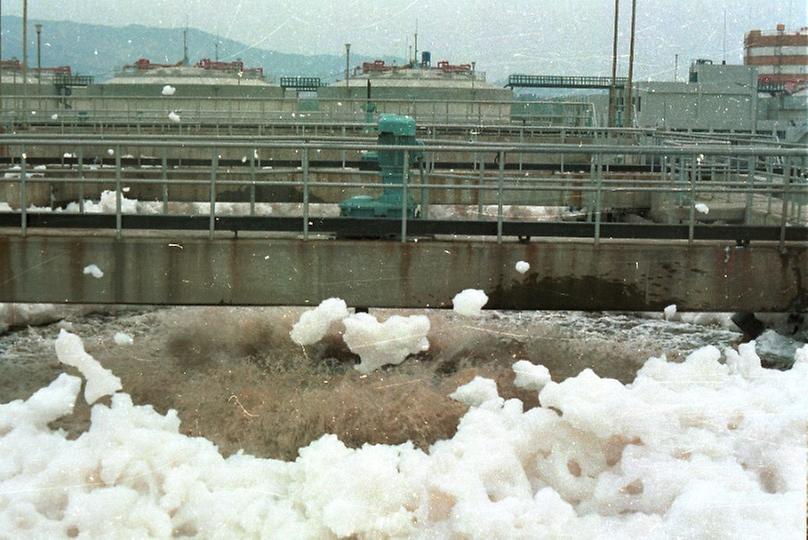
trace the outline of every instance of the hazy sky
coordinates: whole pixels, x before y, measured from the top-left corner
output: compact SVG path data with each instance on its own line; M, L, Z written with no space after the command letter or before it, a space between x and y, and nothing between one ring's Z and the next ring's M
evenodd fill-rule
M404 56L418 20L420 50L432 50L434 60L446 58L456 63L477 61L478 69L499 76L510 73L609 74L610 66L613 0L347 0L339 2L316 0L29 0L29 17L115 25L138 24L167 27L188 25L259 47L286 52L342 54L345 42L352 42L352 50L368 55L395 54ZM741 62L743 33L753 27L771 30L780 21L793 28L807 25L806 0L638 0L637 21L636 70L640 78L664 79L673 77L674 54L679 54L682 68L694 57L722 59L725 11L727 20L726 49L729 63ZM630 0L621 0L621 54L627 58ZM19 14L21 1L4 2L3 14Z

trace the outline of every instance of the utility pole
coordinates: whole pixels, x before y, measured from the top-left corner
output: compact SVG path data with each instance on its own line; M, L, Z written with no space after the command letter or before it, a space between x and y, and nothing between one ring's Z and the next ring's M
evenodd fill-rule
M2 77L3 73L2 62L2 0L0 0L0 119L2 119L3 106L2 85Z
M346 50L346 59L345 80L346 94L346 98L350 97L349 81L350 77L350 50L351 44L346 42L345 46Z
M636 5L636 0L632 0L630 40L629 64L625 95L624 108L625 112L624 116L625 118L624 127L633 127L633 108L632 104L633 76L634 53L635 37Z
M619 9L619 0L615 0L614 13L613 45L612 58L612 69L611 82L609 96L608 123L608 127L615 127L616 121L616 114L615 110L616 102L616 84L617 62L618 31Z
M27 20L28 12L27 8L28 4L27 0L23 0L23 17L22 22L23 26L22 30L23 48L23 63L22 67L23 87L23 107L27 108L27 95L28 59Z
M726 41L727 25L726 12L726 8L724 8L723 13L723 29L722 52L722 64L726 65Z
M36 24L35 26L37 38L37 91L39 107L41 110L41 71L42 67L41 62L41 40L42 24Z

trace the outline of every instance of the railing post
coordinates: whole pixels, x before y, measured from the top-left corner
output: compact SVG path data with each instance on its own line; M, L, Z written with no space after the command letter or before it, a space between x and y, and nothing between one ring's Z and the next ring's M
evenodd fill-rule
M341 151L341 155L342 169L346 168L347 154L347 150L343 148ZM341 132L342 138L343 144L346 138L346 126L342 125Z
M409 163L409 151L405 150L403 155L404 163L403 161L402 188L401 194L402 200L402 206L401 210L402 214L401 229L401 242L403 243L407 241L407 231L408 189Z
M253 148L250 154L250 182L251 180L250 189L250 215L253 216L255 215L256 190L256 175L255 156L257 152L257 149Z
M168 193L167 170L167 149L164 145L161 149L161 179L162 201L162 211L164 215L168 213Z
M79 146L77 153L78 163L77 165L78 169L77 169L79 180L78 192L79 206L79 213L84 215L84 184L83 161L83 146Z
M781 252L785 252L785 245L786 229L788 221L788 195L791 179L791 158L785 157L783 164L783 175L782 200L779 248Z
M480 163L479 174L478 186L477 193L477 220L483 220L483 200L485 192L483 189L485 180L485 159L484 156Z
M599 245L600 239L600 231L602 215L602 185L603 177L602 154L598 153L595 157L596 161L596 185L595 208L595 219L594 240L595 246Z
M566 134L566 130L562 127L560 134L560 144L565 144ZM562 152L560 156L560 171L563 175L564 171L564 162L565 154Z
M115 171L116 193L116 237L120 240L122 233L122 192L121 153L120 145L116 145L114 150L115 152Z
M755 168L756 156L749 157L747 164L747 188L744 219L744 223L748 225L751 224L752 218L752 213L754 189L754 179L756 167Z
M519 172L521 173L523 169L523 153L520 148L519 156L518 167ZM520 128L520 144L524 144L524 121L523 119L523 124Z
M504 151L500 151L499 156L499 172L498 177L497 200L498 204L497 217L497 242L502 244L503 228L503 195L504 175L505 157L506 155Z
M309 179L309 151L308 147L304 147L302 153L303 189L303 232L304 240L308 240L309 220L309 185L308 187Z
M429 188L425 187L428 181L428 173L425 160L421 160L419 164L421 191L421 215L422 219L429 219Z
M695 191L696 187L696 179L698 163L697 155L692 155L692 168L690 178L690 187L689 191L690 195L688 237L688 244L691 245L694 239L695 213L696 195Z
M768 219L771 214L772 202L773 176L773 169L770 156L766 156L765 160L766 178L768 187L767 192L767 204L766 219L764 224L768 224Z
M212 152L211 175L210 187L209 191L210 197L209 220L209 235L210 239L214 239L215 227L215 214L216 192L217 173L219 157L216 147L213 147Z
M20 182L20 192L19 196L20 200L21 220L21 232L22 236L26 236L27 232L27 157L25 145L21 145L21 159Z

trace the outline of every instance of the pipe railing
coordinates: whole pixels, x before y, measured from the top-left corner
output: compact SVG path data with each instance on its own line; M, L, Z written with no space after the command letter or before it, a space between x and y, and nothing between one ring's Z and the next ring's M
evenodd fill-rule
M571 206L564 194L574 193L586 217L594 226L593 241L600 242L603 222L613 215L610 199L619 194L647 194L662 196L671 220L687 221L689 242L696 238L695 231L707 218L696 215L696 205L706 197L744 196L742 224L751 225L754 210L765 203L766 215L779 218L780 244L784 246L788 229L805 232L804 239L808 241L804 215L808 194L808 185L805 181L807 149L711 145L697 146L650 146L531 144L435 144L430 142L420 146L384 146L365 141L339 141L205 140L194 138L164 140L118 137L100 140L83 137L41 138L22 135L4 135L0 141L20 163L19 169L6 169L0 183L18 187L18 210L4 213L18 215L21 235L27 234L30 214L42 213L28 209L37 186L76 185L80 186L79 215L86 210L83 189L88 185L109 185L115 189L115 234L123 234L124 186L152 184L162 188L161 213L168 211L170 187L194 186L207 187L209 232L212 237L216 230L218 190L229 186L250 188L250 215L255 215L256 187L289 187L303 190L301 229L304 238L309 238L310 190L320 188L375 190L383 187L378 182L352 181L332 182L312 179L311 154L321 150L342 151L368 151L393 150L425 154L420 177L405 169L401 183L383 185L421 196L422 210L428 216L430 192L460 190L471 194L477 202L479 219L486 200L496 206L497 240L503 241L506 198L519 193L560 193L561 206ZM506 162L512 166L519 155L589 155L589 174L576 177L522 177L506 171ZM188 152L196 150L211 157L205 166L169 170L164 152L159 169L123 167L122 149L139 147ZM71 172L76 176L40 176L51 172L46 168L32 171L28 161L30 147L72 146L79 163L59 173ZM272 173L282 180L265 180L257 172L255 156L285 149L298 151L300 167ZM627 156L640 156L661 164L659 170L649 167L644 177L629 179L608 178L607 160ZM433 168L435 157L447 152L472 155L481 165L478 171L442 175ZM114 166L99 171L113 173L113 177L88 178L84 157L101 148L111 149ZM226 165L221 153L234 149L251 158ZM408 219L406 210L398 218L401 222L400 240L407 241ZM360 177L369 174L345 169L342 174ZM198 178L171 178L179 173L198 174ZM127 178L134 171L155 178ZM438 177L451 182L436 184ZM776 159L785 164L778 167ZM247 178L235 178L236 173Z

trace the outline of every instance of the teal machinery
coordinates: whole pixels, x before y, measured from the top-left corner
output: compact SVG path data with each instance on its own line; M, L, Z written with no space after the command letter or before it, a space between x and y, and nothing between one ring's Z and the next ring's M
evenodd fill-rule
M380 150L377 157L384 192L378 197L364 196L355 196L340 202L340 215L348 217L383 217L400 218L404 205L402 185L405 167L404 162L405 150ZM414 119L408 116L385 114L380 116L378 123L378 144L386 146L411 146L422 145L416 138L416 124ZM407 218L416 217L416 203L408 191L406 203ZM422 161L424 153L410 151L408 167Z

